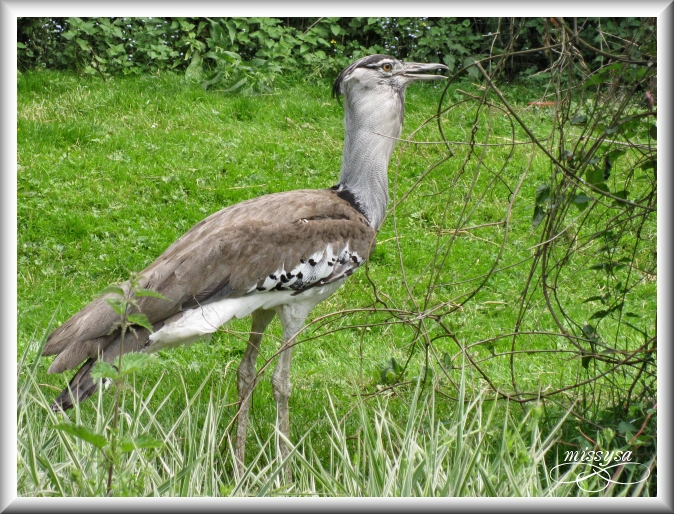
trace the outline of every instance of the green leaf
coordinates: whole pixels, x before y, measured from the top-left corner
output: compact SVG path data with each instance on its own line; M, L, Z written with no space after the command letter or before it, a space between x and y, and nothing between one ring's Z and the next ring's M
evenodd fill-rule
M125 294L124 290L120 287L115 285L110 285L102 290L99 295L110 294L116 294L120 296L124 296Z
M623 199L621 200L626 200L629 194L629 191L625 190L621 190L613 193L612 194L618 198ZM613 204L615 205L619 205L622 203L621 202L617 200L613 200Z
M588 339L596 336L595 328L591 325L587 324L585 324L582 328L583 335Z
M111 307L119 316L123 316L125 313L126 306L125 302L119 299L115 298L106 298L106 304L107 302Z
M618 430L620 434L625 434L636 431L636 429L633 424L629 422L621 421L618 426Z
M586 181L591 184L594 185L598 184L604 181L604 171L596 167L590 167L586 172Z
M467 73L474 79L479 79L481 76L481 74L477 68L473 64L475 63L476 59L473 55L464 59L463 64L464 67L467 67Z
M654 158L647 160L642 166L641 164L640 169L644 170L653 169L653 170L657 168L657 160Z
M97 433L90 428L82 425L75 425L68 423L64 423L62 424L54 425L53 428L65 432L93 445L98 448L104 448L108 443L107 439L102 435Z
M653 140L657 140L657 128L655 124L652 124L649 129L649 135Z
M584 85L594 85L599 84L605 81L609 78L611 71L615 71L622 70L625 65L621 62L617 62L604 67L598 71L587 80Z
M617 159L625 155L626 151L624 150L614 150L610 152L609 151L608 156L609 158L611 163L615 163Z
M546 184L542 184L537 187L536 192L536 205L540 205L548 201L550 197L550 186Z
M597 189L610 193L610 190L608 186L605 182L601 182L593 185Z
M618 303L609 309L609 312L614 312L618 310L622 310L624 306L624 302L620 302Z
M91 48L89 44L84 40L80 38L75 38L75 40L78 44L82 50L87 52L91 50Z
M391 367L396 374L400 374L402 372L402 368L396 360L396 359L392 357L390 360Z
M591 361L593 358L594 357L590 355L586 355L581 358L581 364L583 368L587 370Z
M578 194L572 198L572 202L581 212L585 210L589 204L593 199L585 194Z
M248 79L247 77L244 77L241 79L232 86L226 89L225 92L231 92L235 91L240 88L246 83Z
M234 45L234 44L236 40L236 29L234 25L231 20L227 20L226 25L231 44Z
M142 435L134 439L126 437L120 442L120 450L125 453L132 451L136 449L159 448L163 446L163 442L155 438L148 435Z
M587 269L594 270L604 270L610 272L616 269L620 268L625 267L625 263L613 262L603 262L603 263L592 265Z
M202 56L205 58L209 58L214 60L220 65L222 65L227 62L224 58L223 54L216 52L207 52Z
M122 357L122 371L121 375L128 375L140 371L157 358L153 355L144 353L137 353L128 353Z
M200 55L198 51L195 51L192 56L191 62L187 68L185 74L185 78L188 80L198 80L202 73L202 66L203 60Z
M242 60L241 56L237 53L229 51L223 51L222 53L230 57L234 60L239 62L242 61Z
M129 323L138 325L143 327L147 329L151 332L154 331L152 325L146 315L141 313L134 313L128 315L127 320L128 318Z
M116 379L120 376L117 370L110 364L99 360L95 364L92 369L91 374L92 378L97 379Z
M587 303L591 301L602 301L605 299L601 296L592 296L584 300L583 301L582 303Z
M610 310L600 310L602 311L598 311L592 315L589 319L602 319L606 317L610 312Z
M542 221L543 220L546 213L545 209L541 206L537 205L535 207L533 216L532 221L533 227L536 228Z
M224 47L225 45L224 32L222 28L218 22L208 19L211 23L211 27L209 33L209 34L216 46L220 47Z
M164 300L170 301L170 299L158 292L148 289L144 289L140 288L135 291L135 296L140 297L152 297Z
M215 84L219 82L223 78L224 74L223 72L217 72L208 80L204 81L201 85L204 90L207 90L210 86Z
M586 80L584 84L586 86L599 84L605 80L605 77L599 72L597 72Z
M570 120L570 124L574 125L585 124L587 120L587 116L585 115L579 115L574 117Z

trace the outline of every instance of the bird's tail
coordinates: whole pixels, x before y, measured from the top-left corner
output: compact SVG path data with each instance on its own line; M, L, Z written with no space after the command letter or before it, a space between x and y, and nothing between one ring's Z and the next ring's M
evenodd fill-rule
M91 375L91 371L94 365L98 360L97 358L89 358L79 369L68 385L59 395L54 401L51 407L53 411L57 412L61 410L67 410L73 407L75 403L78 403L88 398L95 392L97 385L94 381Z
M56 412L72 408L75 404L87 399L97 390L98 384L91 375L93 367L99 360L112 364L120 355L121 336L117 336L97 357L88 358L73 377L68 385L57 397L51 407ZM150 331L139 327L126 332L123 344L122 354L141 351L148 343Z

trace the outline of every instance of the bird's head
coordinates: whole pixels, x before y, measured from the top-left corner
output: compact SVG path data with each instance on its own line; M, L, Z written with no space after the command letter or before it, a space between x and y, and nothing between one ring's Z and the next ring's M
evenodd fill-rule
M333 96L344 95L345 121L347 151L353 151L348 147L351 136L361 139L367 134L378 134L394 138L400 136L404 116L405 90L414 81L441 79L445 76L434 74L438 70L448 70L447 66L437 63L425 63L403 62L388 55L376 54L358 59L340 73L333 86ZM390 155L392 148L385 150L386 156ZM372 141L368 141L366 145L371 146Z
M406 86L416 81L441 79L446 77L433 73L439 70L448 70L447 66L437 63L426 63L404 62L387 55L377 54L364 57L354 62L342 71L337 78L333 86L333 96L344 95L347 99L352 96L365 97L378 94L389 95L393 92L397 93L403 97Z

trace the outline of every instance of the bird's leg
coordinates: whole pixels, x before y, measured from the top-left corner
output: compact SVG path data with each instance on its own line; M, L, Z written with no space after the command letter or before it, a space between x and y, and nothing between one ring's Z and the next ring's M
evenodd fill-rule
M275 311L265 310L257 310L252 313L253 321L249 341L238 369L238 378L237 383L239 406L237 422L237 431L235 451L235 467L238 478L243 477L245 457L246 434L252 393L256 385L256 362L263 333L275 315Z
M272 377L273 392L277 407L277 428L284 437L289 439L289 414L288 401L291 393L290 370L295 337L302 327L311 308L302 304L281 305L277 310L283 326L283 336L282 345L277 364ZM279 439L279 455L284 460L288 456L289 450L284 440ZM291 478L289 467L285 472L287 479Z
M290 380L289 374L292 357L293 348L290 346L281 351L272 379L274 397L277 404L277 429L287 438L289 438L289 414L288 403L292 387ZM279 439L279 449L281 458L284 459L288 456L288 450L285 441ZM287 345L284 340L284 347Z

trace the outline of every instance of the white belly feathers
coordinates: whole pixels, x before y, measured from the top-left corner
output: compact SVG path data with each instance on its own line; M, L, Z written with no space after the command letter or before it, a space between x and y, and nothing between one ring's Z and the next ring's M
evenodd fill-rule
M267 291L254 293L238 298L227 298L207 303L186 311L180 318L166 325L149 336L150 342L145 351L152 352L185 344L190 344L200 339L208 337L224 324L234 318L243 318L258 309L270 310L281 305L293 303L308 303L311 308L333 294L345 282L345 278L328 284L307 289L299 294L292 290Z

